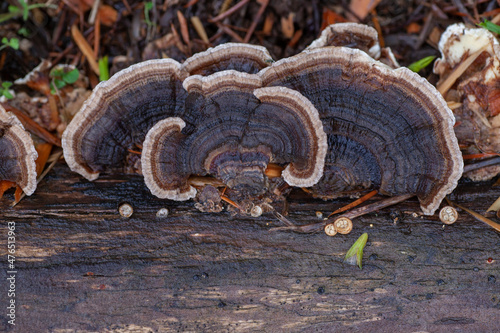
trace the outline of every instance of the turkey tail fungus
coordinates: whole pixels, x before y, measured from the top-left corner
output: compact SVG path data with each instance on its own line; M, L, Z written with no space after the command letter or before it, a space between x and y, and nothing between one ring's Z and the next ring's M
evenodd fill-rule
M418 196L422 211L428 215L432 215L446 195L455 188L463 170L463 161L453 129L454 116L439 92L425 79L405 68L392 69L368 56L364 51L342 47L320 47L277 62L259 73L265 86L284 86L298 91L311 101L318 110L328 139L328 151L325 162L324 176L311 190L316 197L329 198L369 189L378 189L380 193L390 195L414 194Z
M6 112L4 108L0 105L0 181L9 181L15 183L23 190L26 195L30 195L35 191L37 184L36 177L37 177L35 161L37 157L37 153L35 149L34 144L29 133L25 131L23 125L15 116L10 113Z

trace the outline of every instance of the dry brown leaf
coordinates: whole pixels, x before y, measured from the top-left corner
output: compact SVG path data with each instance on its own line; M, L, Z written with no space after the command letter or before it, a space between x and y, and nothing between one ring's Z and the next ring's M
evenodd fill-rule
M118 17L118 12L112 7L108 5L101 5L98 12L102 24L106 26L111 26L117 21Z
M275 17L273 13L271 12L266 15L266 16L263 27L262 32L264 35L268 36L271 34L274 23Z
M52 144L48 143L38 143L35 148L38 154L38 156L35 162L36 163L36 167L37 175L41 174L44 168L48 158L52 149Z
M321 30L323 30L328 26L335 23L340 23L348 21L342 16L331 10L327 8L323 9L322 19L322 23Z
M495 211L495 212L500 210L500 196L487 210L487 212L494 211Z
M351 0L350 7L349 6L350 9L358 18L362 20L379 4L381 0Z
M4 193L9 189L13 187L16 187L16 185L14 182L6 180L0 180L0 198L2 198Z

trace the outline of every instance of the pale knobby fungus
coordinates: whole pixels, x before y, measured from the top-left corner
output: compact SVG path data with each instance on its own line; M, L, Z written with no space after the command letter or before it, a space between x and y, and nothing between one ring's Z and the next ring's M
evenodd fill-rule
M327 146L325 133L317 111L308 99L297 92L283 87L261 88L260 76L228 70L205 77L197 75L191 76L184 81L184 86L188 93L184 117L171 117L158 122L148 133L144 142L142 158L143 173L146 184L153 194L161 198L176 200L186 200L195 196L198 191L187 181L191 175L212 175L231 189L238 191L247 197L262 195L268 190L268 180L264 172L269 162L287 166L281 174L287 183L293 186L312 186L321 178Z
M12 114L8 112L0 105L0 180L10 181L18 185L23 190L26 195L30 195L35 191L37 184L37 175L35 162L37 158L37 153L33 142L29 133L25 131L23 126L19 120Z
M458 140L465 148L464 154L474 154L480 152L500 152L500 84L498 80L500 76L500 45L494 35L484 28L469 28L462 24L455 24L448 27L441 37L439 44L441 57L435 61L434 72L440 76L440 80L437 85L447 101L456 105L453 111L457 119L457 125L455 131ZM500 167L496 165L464 173L464 175L476 181L490 179L500 172Z
M311 101L318 110L328 139L328 150L323 178L310 189L312 193L325 199L343 195L352 195L366 189L378 189L381 194L394 195L414 194L418 196L423 213L432 215L446 195L455 188L463 170L462 156L453 130L454 116L437 90L425 79L405 68L392 69L370 57L362 51L343 47L320 47L277 62L259 73L265 86L284 86L298 91Z

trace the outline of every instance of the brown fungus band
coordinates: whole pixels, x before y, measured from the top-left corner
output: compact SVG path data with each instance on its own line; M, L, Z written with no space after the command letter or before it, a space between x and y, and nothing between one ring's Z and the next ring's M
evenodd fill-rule
M328 150L323 178L312 188L312 192L319 197L327 198L373 188L390 195L407 194L417 194L424 214L433 214L444 197L455 188L462 173L463 163L457 141L453 131L454 118L440 94L429 82L405 68L394 70L372 59L365 52L341 47L325 47L303 52L293 57L279 61L259 73L265 86L285 86L300 92L314 104L318 111L328 138Z
M108 81L100 83L67 128L62 139L65 158L70 168L90 180L96 179L100 172L110 169L129 167L129 151L140 149L148 130L161 119L183 116L186 92L182 86L183 81L189 74L211 74L218 71L233 69L254 74L272 63L272 58L264 47L233 43L228 43L197 54L190 58L182 65L171 59L157 59L139 63L117 73Z
M231 188L249 196L262 195L267 189L267 178L264 172L269 163L288 165L282 174L286 182L294 186L312 186L321 178L326 150L326 137L316 109L309 101L297 92L287 88L279 87L261 88L260 76L231 71L223 71L207 77L192 76L185 80L184 86L188 92L185 114L182 118L176 117L168 118L160 122L149 131L144 144L142 158L143 172L146 184L156 196L177 200L186 200L196 195L196 190L188 184L189 175L212 175Z
M192 75L202 75L206 76L220 71L229 70L235 70L246 73L255 74L262 69L270 65L274 61L266 48L254 45L239 43L225 43L194 55L187 59L182 65L183 70Z
M0 180L4 180L16 183L27 195L31 195L35 191L37 183L36 180L37 175L35 161L37 157L37 153L35 149L34 144L28 132L27 133L18 119L13 115L7 112L4 108L0 106Z
M179 63L169 59L162 59L143 62L121 71L108 80L99 84L69 125L62 137L62 142L65 158L70 168L91 180L96 179L101 171L122 166L125 162L128 151L136 145L140 147L148 130L158 121L169 116L177 116L183 114L186 93L182 86L182 79L186 76L181 72Z

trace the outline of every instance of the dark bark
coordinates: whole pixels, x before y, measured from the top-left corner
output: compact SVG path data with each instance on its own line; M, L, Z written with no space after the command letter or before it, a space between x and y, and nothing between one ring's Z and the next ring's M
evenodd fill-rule
M353 233L330 238L323 233L307 234L268 230L283 224L270 215L257 218L232 217L228 212L209 214L196 211L192 202L176 203L152 197L139 176L105 176L94 182L85 181L61 163L41 182L34 196L24 198L19 205L11 209L7 197L0 201L1 239L0 253L4 259L7 254L7 221L16 222L16 326L8 324L6 314L7 288L2 286L0 331L35 332L60 332L64 329L98 332L244 331L407 332L497 332L500 313L499 233L462 212L457 223L444 227L435 216L429 217L413 216L419 209L416 199L355 219ZM289 219L305 224L317 221L316 211L327 213L351 201L341 200L326 202L304 198L299 192L290 199ZM500 189L484 183L477 185L462 185L450 198L481 213L500 195ZM362 232L368 232L369 240L364 252L363 269L342 263L343 256ZM130 202L136 211L129 219L118 216L118 207L121 202ZM167 218L156 218L156 212L164 206L171 212ZM0 280L5 281L8 268L3 259Z

